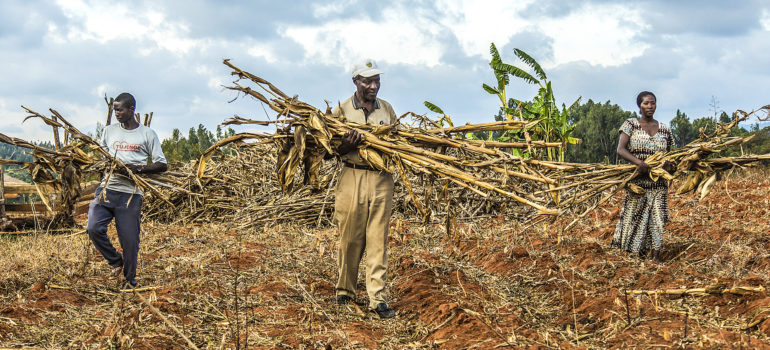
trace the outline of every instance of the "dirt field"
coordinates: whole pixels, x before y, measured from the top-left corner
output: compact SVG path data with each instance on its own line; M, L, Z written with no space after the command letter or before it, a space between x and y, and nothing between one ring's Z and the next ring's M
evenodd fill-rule
M174 227L145 222L138 278L141 286L156 288L140 293L199 348L506 348L770 348L770 297L764 292L678 296L627 295L625 291L712 287L714 291L737 286L766 286L770 276L770 180L767 172L754 171L748 176L735 174L716 184L711 194L700 203L694 195L671 197L672 218L664 244L663 265L608 249L619 211L621 195L589 216L557 242L557 234L568 219L523 226L500 217L459 224L456 231L448 235L443 225L426 226L395 219L391 226L388 286L397 318L385 321L366 311L366 297L362 277L359 284L358 305L351 308L333 305L336 252L336 230L274 226L250 232L235 232L225 223L194 227ZM0 347L165 349L186 347L186 342L134 295L117 291L118 281L84 235L0 237Z

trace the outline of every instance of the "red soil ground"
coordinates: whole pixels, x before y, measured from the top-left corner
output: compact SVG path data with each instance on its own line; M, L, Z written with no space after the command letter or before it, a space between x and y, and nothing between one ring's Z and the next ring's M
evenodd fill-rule
M403 221L393 221L390 242L389 293L397 318L383 321L367 311L363 280L359 284L358 304L349 308L334 305L336 237L333 229L274 227L254 233L227 229L227 225L189 228L147 224L146 249L140 269L140 283L159 288L141 293L199 347L296 348L568 348L770 348L770 298L765 291L742 294L713 294L689 296L635 295L626 291L714 287L719 290L738 286L753 287L766 286L770 275L770 180L759 175L746 179L731 177L717 185L703 202L693 195L671 196L672 220L667 227L662 265L608 248L623 196L615 198L557 239L568 218L531 225L508 222L503 218L459 224L449 237L443 225L423 226ZM116 293L99 257L92 253L87 258L91 270L72 274L67 278L50 277L33 282L0 277L4 300L0 310L0 346L85 347L125 346L151 349L187 346L184 341L133 295ZM84 261L73 261L68 268L77 269ZM89 292L89 288L107 291L112 295ZM72 289L55 289L58 284Z

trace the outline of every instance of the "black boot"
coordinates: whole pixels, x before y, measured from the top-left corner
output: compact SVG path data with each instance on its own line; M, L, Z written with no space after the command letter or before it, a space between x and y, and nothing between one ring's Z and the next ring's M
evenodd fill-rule
M339 305L345 305L349 304L352 300L353 299L349 296L345 295L337 295L336 298L336 304Z
M385 319L395 317L395 312L385 303L383 302L378 304L376 308L373 310L381 319Z

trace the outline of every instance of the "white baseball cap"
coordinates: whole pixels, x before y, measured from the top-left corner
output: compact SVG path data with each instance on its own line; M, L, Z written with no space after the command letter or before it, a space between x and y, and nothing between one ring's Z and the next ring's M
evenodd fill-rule
M375 61L370 59L366 59L353 65L352 75L354 79L356 76L369 77L384 73L378 67Z

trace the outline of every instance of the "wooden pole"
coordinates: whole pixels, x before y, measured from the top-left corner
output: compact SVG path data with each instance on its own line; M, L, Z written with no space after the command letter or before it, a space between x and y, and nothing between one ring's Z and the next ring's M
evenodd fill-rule
M108 111L107 120L105 126L107 126L111 124L111 121L113 112L113 108L114 98L110 98L108 101L106 94L105 93L105 98L104 96L105 101L108 106Z
M59 135L59 131L57 126L52 126L53 131L54 141L55 150L60 150L62 145L61 144ZM52 119L53 121L57 121L57 119L56 115L52 115Z
M59 136L58 127L53 126L56 150L58 151L62 145L59 140ZM51 117L53 121L61 120L63 121L64 119L59 112L49 107L49 111L52 113ZM67 145L69 142L69 133L65 127L64 129L64 145Z
M6 213L5 212L5 205L4 178L4 168L1 164L0 167L0 218L5 217Z

